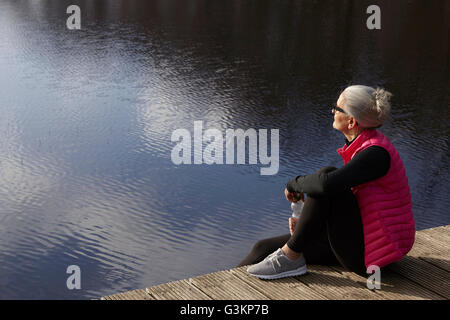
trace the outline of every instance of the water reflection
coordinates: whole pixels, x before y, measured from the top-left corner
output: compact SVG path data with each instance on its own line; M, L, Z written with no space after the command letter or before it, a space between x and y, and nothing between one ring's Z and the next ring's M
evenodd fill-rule
M336 101L340 90L351 83L384 85L395 94L392 116L383 129L402 155L412 191L415 218L419 229L449 223L447 190L449 183L448 150L449 62L448 57L449 3L445 1L395 1L379 1L383 17L381 31L367 32L365 8L371 3L364 1L80 1L10 1L0 2L0 195L0 257L3 266L0 272L0 298L92 298L232 267L238 263L257 239L287 232L289 207L281 194L286 181L294 175L310 173L325 165L343 165L335 150L343 144L343 137L331 127L330 105ZM178 128L192 129L195 120L204 120L205 128L280 129L280 170L276 176L259 176L259 166L241 165L174 166L170 161L171 133ZM65 30L66 7L77 3L82 9L82 30L74 32ZM66 287L66 267L78 264L82 272L82 291L69 291Z

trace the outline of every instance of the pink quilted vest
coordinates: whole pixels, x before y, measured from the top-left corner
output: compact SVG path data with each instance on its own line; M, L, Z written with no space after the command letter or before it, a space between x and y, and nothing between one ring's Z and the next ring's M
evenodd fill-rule
M351 189L356 197L361 212L365 245L365 266L375 265L381 268L400 259L409 252L413 245L415 236L415 223L413 217L410 191L404 167L399 155L389 140L382 133L375 129L370 129L362 132L349 146L345 145L337 151L347 164L357 153L373 145L381 146L389 152L390 158L390 168L385 176L357 186Z

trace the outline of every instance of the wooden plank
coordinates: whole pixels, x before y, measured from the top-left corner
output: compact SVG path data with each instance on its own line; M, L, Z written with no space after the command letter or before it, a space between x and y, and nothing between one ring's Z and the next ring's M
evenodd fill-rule
M122 300L121 295L122 294L119 293L115 294L107 296L102 297L101 300Z
M215 300L268 300L269 297L244 282L228 270L225 270L188 279L191 283L210 297Z
M146 292L155 299L160 300L211 300L211 298L200 290L194 286L187 280L180 280L146 288Z
M441 300L445 298L435 293L396 273L383 270L380 275L380 289L375 289L371 290L381 299L394 300ZM359 283L367 288L367 279L352 272L347 271L341 266L332 268L334 268L342 273L343 276Z
M263 292L268 297L273 300L322 300L327 299L325 296L312 290L305 284L292 277L267 281L268 280L262 280L249 274L246 270L248 266L233 269L230 271L243 281L259 291Z
M344 277L338 272L330 267L311 265L307 267L309 270L306 275L295 277L295 278L308 286L312 290L324 296L329 299L338 300L368 300L379 299L379 297L373 292L361 286L361 284Z
M441 296L419 285L415 282L407 278L400 276L396 273L389 270L384 270L386 271L382 271L382 281L381 290L377 290L381 296L382 295L388 299L393 300L441 300L446 299Z
M153 300L153 298L147 294L145 290L141 289L138 289L138 290L129 291L130 299L131 300Z
M426 288L450 300L450 273L420 259L410 256L406 256L401 260L390 265L386 268L393 271Z
M153 300L151 296L147 294L145 290L139 289L135 289L137 290L133 290L108 296L104 297L102 297L102 300Z
M416 232L422 234L422 235L430 237L442 242L443 244L447 245L450 241L450 225L446 225L448 226L442 226L423 230Z
M419 258L438 267L450 272L450 248L442 244L442 242L418 232L416 233L416 237L414 245L412 249L408 254L410 256Z

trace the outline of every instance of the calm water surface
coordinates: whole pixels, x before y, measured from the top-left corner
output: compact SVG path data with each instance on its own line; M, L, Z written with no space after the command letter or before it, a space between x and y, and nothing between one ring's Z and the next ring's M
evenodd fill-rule
M367 2L359 1L24 1L1 0L0 9L0 299L88 299L234 267L247 253L256 240L288 232L289 205L282 194L286 182L295 175L312 173L326 165L342 166L342 161L335 150L343 145L343 135L333 129L330 108L343 88L354 83L384 86L394 93L392 116L382 129L395 145L404 161L412 193L417 230L450 223L449 206L449 37L450 3L446 1L378 1L382 9L382 30L370 31L365 27ZM171 160L171 133L182 127L193 133L194 120L202 120L205 128L228 129L280 129L280 168L276 175L260 176L261 165L174 165ZM66 8L71 4L80 5L82 13L82 28L78 31L66 30ZM68 290L66 269L70 264L81 267L81 290Z

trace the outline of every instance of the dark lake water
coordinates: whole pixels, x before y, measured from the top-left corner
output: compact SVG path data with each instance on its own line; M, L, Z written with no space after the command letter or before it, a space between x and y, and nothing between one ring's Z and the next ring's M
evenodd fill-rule
M344 165L336 150L344 144L344 136L332 128L331 107L347 84L383 85L394 94L391 117L381 129L392 141L403 159L412 193L414 218L418 229L450 224L449 175L450 100L449 53L450 1L125 1L0 1L0 299L88 299L235 267L258 239L287 233L290 207L283 194L284 186L292 176L312 173L325 165ZM262 164L173 164L171 133L180 128L194 133L194 121L202 121L204 129L216 129L224 135L227 129L279 129L279 170L274 175L261 175ZM66 8L73 3L81 8L81 30L66 29ZM373 3L381 7L381 30L368 30L366 8ZM76 264L81 270L81 290L68 290L66 268Z

